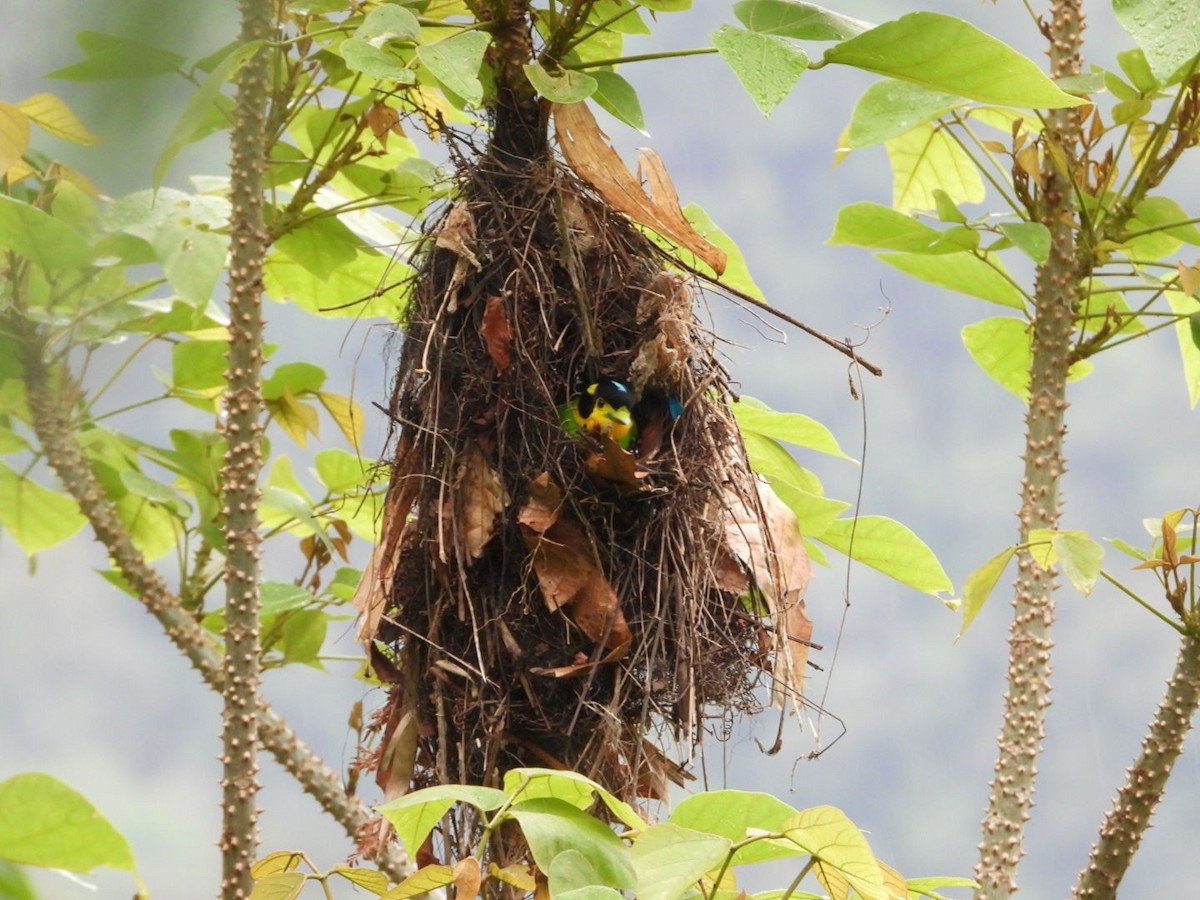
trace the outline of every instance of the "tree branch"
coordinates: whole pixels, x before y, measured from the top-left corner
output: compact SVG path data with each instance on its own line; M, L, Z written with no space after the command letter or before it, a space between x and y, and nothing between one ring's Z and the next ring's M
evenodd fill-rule
M1082 899L1117 898L1117 890L1150 823L1150 819L1162 795L1200 702L1200 640L1189 634L1182 640L1174 671L1136 759L1127 772L1127 780L1120 790L1100 829L1099 838L1092 850L1088 865L1080 874L1072 896Z
M224 681L220 657L211 640L134 545L116 509L95 476L77 440L63 397L78 395L79 391L62 369L56 369L52 377L44 362L42 340L29 324L12 315L8 330L20 339L32 426L52 467L89 522L95 536L142 604L158 621L169 638L213 689L221 691ZM256 710L259 741L343 829L353 839L374 817L360 800L347 794L339 776L326 766L272 709L261 700ZM402 849L393 844L380 848L376 864L396 882L403 879L411 867Z
M260 553L258 477L262 466L262 267L268 243L263 216L263 174L267 149L266 124L272 51L264 46L237 72L234 123L231 136L231 254L229 274L230 312L227 387L224 404L227 449L221 474L224 502L226 561L222 808L222 839L222 900L242 900L253 892L252 866L259 842L257 824L258 764L258 716L261 661L259 642L259 607ZM240 0L242 46L270 40L274 20L270 0Z
M1039 567L1028 548L1030 531L1056 528L1060 517L1059 485L1066 466L1062 443L1065 434L1066 382L1072 354L1075 312L1079 298L1074 188L1070 178L1071 162L1062 173L1053 164L1054 154L1047 152L1042 169L1038 213L1051 235L1050 256L1038 269L1033 320L1033 344L1019 528L1018 574L1010 636L1010 654L1005 709L989 803L982 825L980 856L975 872L981 898L1009 897L1016 891L1019 862L1024 853L1023 830L1033 804L1038 758L1041 753L1046 709L1050 706L1051 639L1049 634L1054 615L1055 571ZM1055 0L1048 32L1052 78L1079 74L1083 24L1080 0ZM1080 114L1074 109L1050 110L1044 140L1061 148L1068 160L1074 161L1081 127Z

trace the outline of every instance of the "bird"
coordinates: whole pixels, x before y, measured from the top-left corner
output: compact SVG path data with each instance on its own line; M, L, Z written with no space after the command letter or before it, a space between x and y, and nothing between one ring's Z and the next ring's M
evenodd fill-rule
M573 435L586 433L607 436L623 450L629 451L636 445L638 431L634 416L635 397L631 389L623 382L607 377L602 377L576 394L568 403L559 408L560 421L565 432Z

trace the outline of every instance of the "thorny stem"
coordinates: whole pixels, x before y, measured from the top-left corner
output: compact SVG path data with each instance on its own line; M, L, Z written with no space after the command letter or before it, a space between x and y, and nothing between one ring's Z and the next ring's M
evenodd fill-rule
M1127 777L1101 827L1099 838L1092 851L1087 867L1081 872L1073 893L1076 898L1117 898L1117 889L1129 866L1161 797L1174 765L1183 748L1184 740L1200 702L1200 640L1189 634L1182 640L1175 668L1156 714L1143 741L1139 755L1127 772Z
M1039 567L1027 546L1017 552L1019 572L1015 592L1005 710L988 807L982 825L982 840L975 874L980 898L1010 897L1017 889L1017 872L1023 852L1023 830L1033 803L1037 759L1041 752L1046 708L1050 705L1050 629L1054 613L1055 572ZM1031 530L1056 528L1060 513L1059 485L1064 471L1065 389L1073 342L1073 321L1079 295L1074 190L1070 177L1051 165L1052 154L1046 152L1039 193L1039 219L1051 232L1050 256L1038 269L1033 320L1033 345L1020 516L1020 544L1028 544ZM1052 78L1079 74L1083 24L1081 0L1055 0L1047 33ZM1069 160L1074 158L1081 127L1080 114L1071 108L1049 111L1045 140L1061 147Z
M63 398L78 391L60 367L52 377L43 360L43 344L33 329L13 318L10 332L20 340L32 426L53 469L88 521L95 535L134 593L209 686L220 692L225 681L220 656L206 633L133 544L128 531L83 454ZM271 708L260 700L256 712L259 741L275 758L353 839L374 818L361 801L347 793L338 774L329 769ZM404 879L411 867L403 852L393 844L380 849L377 865L395 881Z
M262 268L268 242L263 216L263 175L267 150L267 120L273 52L266 48L257 51L238 73L231 145L231 249L229 275L229 342L224 409L227 447L220 481L224 489L226 613L224 671L222 814L222 900L245 900L255 888L251 871L259 840L257 825L258 765L258 716L261 663L259 643L259 606L260 552L258 479L262 464ZM240 0L242 46L271 39L274 25L271 0Z

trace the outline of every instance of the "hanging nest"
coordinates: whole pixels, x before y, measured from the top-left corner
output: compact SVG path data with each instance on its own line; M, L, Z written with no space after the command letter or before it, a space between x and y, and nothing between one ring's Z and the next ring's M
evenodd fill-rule
M382 536L358 596L372 668L391 688L376 765L387 796L436 783L500 784L505 772L520 765L572 768L594 779L623 799L666 798L670 782L690 777L672 755L687 757L713 721L759 709L764 672L780 694L800 695L810 629L802 604L809 569L794 517L749 471L713 336L697 320L691 287L629 216L719 262L719 252L685 224L665 173L649 156L651 197L622 165L615 174L607 146L582 104L558 111L559 140L570 166L547 155L518 163L492 151L464 169L456 200L432 228L420 257L391 404L396 430ZM607 436L564 432L560 412L584 386L606 376L626 383L637 397L638 443L627 451Z

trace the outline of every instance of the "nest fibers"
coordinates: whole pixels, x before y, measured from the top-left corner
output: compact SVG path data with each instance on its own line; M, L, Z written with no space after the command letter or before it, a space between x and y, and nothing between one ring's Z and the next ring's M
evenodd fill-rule
M685 223L661 166L653 168L651 198L623 165L617 175L606 155L612 153L581 104L558 110L559 139L571 168L548 157L510 168L488 154L466 169L458 197L429 237L409 308L391 411L397 427L382 538L360 589L364 635L376 674L392 685L377 769L389 797L432 783L499 785L508 769L528 765L576 769L625 799L666 797L668 780L685 778L685 770L658 747L666 740L689 754L712 718L756 709L755 687L767 671L779 690L799 696L810 627L802 608L809 569L794 518L749 471L712 336L698 324L688 283L664 266L664 254L629 220L631 216L720 267L720 253ZM582 385L605 376L627 382L638 396L678 397L684 412L675 419L664 402L644 412L634 453L605 437L568 435L558 413Z

